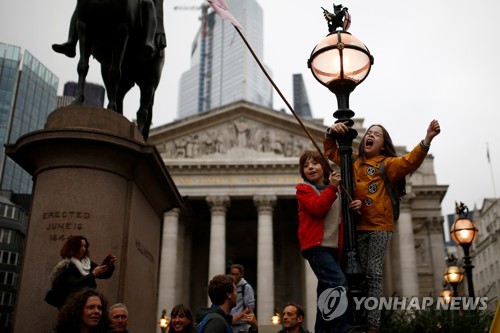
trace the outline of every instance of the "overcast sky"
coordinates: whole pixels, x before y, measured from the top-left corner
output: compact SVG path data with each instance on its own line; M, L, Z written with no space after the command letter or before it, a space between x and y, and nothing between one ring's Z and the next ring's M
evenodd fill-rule
M352 23L349 31L367 46L375 58L375 63L369 76L351 95L350 106L357 116L365 119L365 127L377 122L387 128L395 143L410 149L423 138L429 122L434 118L440 120L442 132L434 141L431 148L438 185L450 185L441 209L444 214L454 213L454 201L462 201L472 209L481 207L484 198L498 196L500 192L500 94L498 81L500 77L499 35L500 31L500 2L496 0L465 1L461 0L388 1L343 1L352 16ZM332 10L332 2L320 0L257 0L264 11L264 55L263 62L271 68L274 80L292 104L292 75L298 72L303 74L314 118L323 118L326 126L334 122L332 114L336 109L336 97L315 80L307 67L307 61L314 46L329 33L320 7ZM76 59L70 59L51 51L51 44L65 41L70 17L77 1L71 0L2 0L0 7L0 42L18 45L31 53L59 77L59 94L65 82L76 80ZM198 10L173 10L175 5L200 6L202 0L165 0L164 7L167 38L166 61L156 99L152 126L158 126L176 119L178 84L181 73L189 69L191 44L200 23ZM134 118L139 96L136 91L126 98L126 116L130 119ZM102 83L97 62L92 62L88 82ZM273 104L276 109L287 108L276 93ZM486 148L488 142L492 164L488 164Z

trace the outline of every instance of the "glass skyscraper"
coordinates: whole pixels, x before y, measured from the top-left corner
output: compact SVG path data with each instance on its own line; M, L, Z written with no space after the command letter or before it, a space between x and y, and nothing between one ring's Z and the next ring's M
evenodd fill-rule
M0 143L0 182L1 186L0 195L0 332L10 332L12 313L14 309L28 219L28 211L31 199L32 183L32 177L12 160L5 156L4 143L14 143L20 136L32 131L43 128L49 113L55 109L57 97L58 78L28 52L21 53L21 47L0 43Z
M293 74L293 82L294 110L300 117L309 119L312 118L312 115L305 86L302 74Z
M200 29L193 43L191 55L191 68L182 75L180 82L178 112L178 117L182 118L235 102L243 100L270 108L272 107L272 86L232 25L211 11L206 17L206 29ZM263 10L255 0L226 0L231 12L242 25L243 33L257 56L262 62L263 54Z
M42 129L49 113L56 109L58 78L51 72L32 55L27 50L22 55L20 47L0 43L0 139L2 143L0 150L0 175L1 189L26 194L31 193L32 185L31 176L4 154L3 143L13 143L22 135L35 130Z

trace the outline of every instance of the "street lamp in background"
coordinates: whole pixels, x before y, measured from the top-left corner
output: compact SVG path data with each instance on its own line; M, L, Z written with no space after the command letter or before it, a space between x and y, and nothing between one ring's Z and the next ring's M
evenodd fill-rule
M450 300L451 302L453 296L453 292L448 289L443 289L441 293L440 292L440 296L444 301L446 303L450 303Z
M470 248L478 232L478 230L473 222L468 217L469 210L461 201L460 205L456 202L456 213L458 217L451 228L450 234L454 242L462 247L464 251L464 265L463 265L467 279L469 297L475 298L472 274L472 270L474 267L471 260L470 253Z
M451 265L446 268L444 275L444 279L452 286L453 290L453 297L457 297L458 295L457 288L460 283L463 279L463 273L461 268L455 265Z
M329 34L314 47L307 65L311 70L314 77L336 95L338 110L332 115L337 119L336 123L343 122L349 127L346 134L337 136L341 161L341 176L346 193L342 190L342 210L345 221L345 265L344 269L349 285L349 293L351 297L363 297L362 287L363 271L360 264L357 250L356 229L352 213L349 208L349 202L353 192L352 169L351 157L353 140L357 137L357 131L352 127L354 123L352 118L355 114L349 107L349 95L369 74L373 62L373 58L366 46L354 36L347 32L350 24L350 16L347 9L341 5L334 5L334 13L329 12L323 8L325 18L328 22ZM362 323L361 313L353 313L353 323L358 324Z
M272 317L271 318L271 324L274 325L280 325L281 323L281 317L279 313L278 308L275 308L275 311Z
M169 325L169 318L168 318L166 309L164 309L158 322L159 325L162 333L165 333Z

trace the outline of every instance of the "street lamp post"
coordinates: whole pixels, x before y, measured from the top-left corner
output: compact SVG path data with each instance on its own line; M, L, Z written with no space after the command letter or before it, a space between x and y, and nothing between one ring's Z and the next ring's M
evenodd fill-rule
M164 309L158 322L159 325L162 333L165 333L169 325L169 318L168 318L166 309Z
M278 308L275 308L275 310L273 316L271 318L271 324L274 325L280 325L281 323L281 317L279 313Z
M478 230L473 222L468 217L469 210L468 210L467 206L462 203L456 203L456 211L458 218L452 226L450 233L454 242L462 247L464 251L464 264L463 266L467 277L467 281L469 296L473 298L475 297L473 282L472 271L474 267L471 260L470 253L470 248L478 232Z
M447 289L445 289L441 292L440 296L444 301L446 303L450 303L452 299L453 295L453 292Z
M311 70L314 77L336 95L338 110L332 115L337 119L335 123L344 122L348 127L348 131L344 134L337 137L341 162L341 176L345 190L341 192L342 200L342 208L345 224L345 266L344 270L349 284L349 292L351 297L359 297L363 294L361 286L364 274L360 264L357 250L356 229L353 216L349 206L349 199L352 198L353 188L352 165L351 157L353 140L357 137L357 131L352 127L354 123L352 118L355 114L349 107L349 95L369 74L373 62L373 58L366 46L354 36L347 32L350 22L350 16L346 8L341 5L334 5L334 14L323 9L325 18L328 22L329 34L314 47L307 65ZM361 313L353 312L353 320L356 325L362 322Z
M444 279L452 286L453 292L453 297L457 297L458 295L457 288L460 283L463 279L463 273L461 268L455 265L451 265L446 268L444 275Z

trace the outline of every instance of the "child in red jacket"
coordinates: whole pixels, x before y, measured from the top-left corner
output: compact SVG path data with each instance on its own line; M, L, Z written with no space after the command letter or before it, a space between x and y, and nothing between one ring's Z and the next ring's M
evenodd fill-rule
M330 309L331 302L325 302L329 295L345 296L347 285L346 279L338 263L338 253L339 237L343 236L338 232L341 221L341 213L340 198L338 201L338 186L341 180L338 172L330 172L330 167L325 159L318 151L310 150L305 150L299 159L300 173L305 182L296 185L296 195L298 202L298 211L299 219L298 234L301 252L303 256L309 263L318 280L317 292L318 304L315 326L315 333L332 332L348 332L352 330L346 316L345 309ZM358 211L362 204L360 200L356 200L350 203L350 208Z

